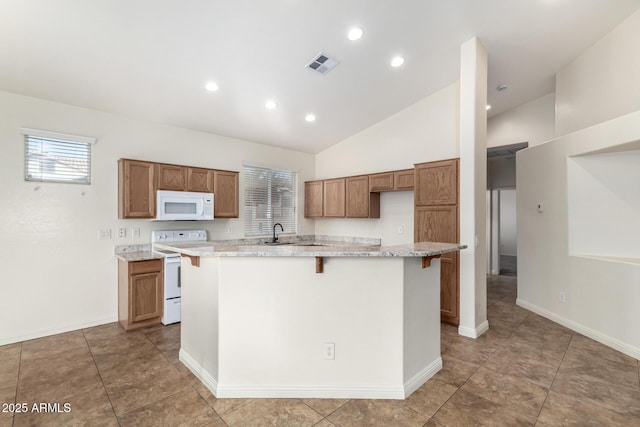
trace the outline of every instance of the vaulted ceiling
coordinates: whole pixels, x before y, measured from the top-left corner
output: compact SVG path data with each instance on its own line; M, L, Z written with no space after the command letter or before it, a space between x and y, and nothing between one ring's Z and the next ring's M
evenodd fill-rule
M492 115L554 91L555 73L640 7L640 0L378 0L186 0L0 0L0 90L298 150L316 153L459 80L459 45L476 35L489 52L489 94ZM325 75L305 67L321 51L339 64ZM364 30L361 40L350 41L346 33L355 26ZM403 56L404 64L394 68L389 63L394 56ZM204 89L207 82L215 82L220 89L212 93ZM274 100L278 107L265 109L266 100ZM315 114L315 122L305 121L307 114ZM508 90L494 90L503 83Z

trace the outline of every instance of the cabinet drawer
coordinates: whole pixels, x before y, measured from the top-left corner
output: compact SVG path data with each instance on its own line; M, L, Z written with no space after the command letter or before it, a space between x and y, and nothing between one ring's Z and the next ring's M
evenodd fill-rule
M158 272L162 271L162 259L153 259L155 260L137 261L133 262L129 262L129 274L131 275L147 273L152 272Z

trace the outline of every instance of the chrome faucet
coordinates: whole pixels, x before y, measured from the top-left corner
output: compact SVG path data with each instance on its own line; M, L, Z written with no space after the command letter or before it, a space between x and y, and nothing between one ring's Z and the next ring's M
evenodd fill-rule
M276 235L276 227L279 226L280 226L282 232L284 232L284 230L282 224L278 223L275 223L273 229L273 236L272 243L276 243L278 241L278 237Z

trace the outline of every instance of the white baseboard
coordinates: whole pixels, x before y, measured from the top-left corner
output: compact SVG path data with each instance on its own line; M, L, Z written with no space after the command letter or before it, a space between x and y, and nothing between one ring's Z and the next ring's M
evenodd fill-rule
M443 365L442 359L443 358L439 357L415 375L404 384L404 397L406 398L420 387L436 374L436 373L442 369Z
M475 328L472 328L461 326L458 327L458 333L463 336L475 339L479 337L486 332L489 328L489 324L487 320L483 322Z
M632 357L640 360L640 349L629 345L614 338L603 334L586 326L556 314L552 312L523 300L517 297L516 302L517 305L533 312L592 339Z
M102 318L94 319L79 323L64 324L53 328L41 329L18 335L4 338L0 338L0 346L3 345L44 337L57 334L73 331L105 324L115 322L118 320L117 315L115 316L110 316Z
M185 351L181 349L179 353L179 359L214 395L218 398L324 398L347 399L389 399L402 400L422 385L442 368L442 359L439 357L404 384L396 386L382 385L351 385L319 386L288 386L276 385L254 386L239 386L221 385Z
M181 348L179 352L179 359L216 397L222 397L218 395L218 384L216 379L198 363L185 351Z

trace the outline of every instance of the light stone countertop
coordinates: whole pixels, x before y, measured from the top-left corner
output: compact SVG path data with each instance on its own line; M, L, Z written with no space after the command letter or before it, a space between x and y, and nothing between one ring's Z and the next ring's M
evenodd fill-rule
M156 244L157 248L169 250L191 256L204 257L330 257L422 257L433 256L465 249L466 245L432 242L423 242L405 245L389 246L370 245L318 240L290 244L276 245L258 244L232 245L215 242L179 242Z
M127 262L144 261L146 260L161 259L163 258L163 256L154 252L150 251L137 251L135 252L130 252L116 253L115 255L117 258Z

